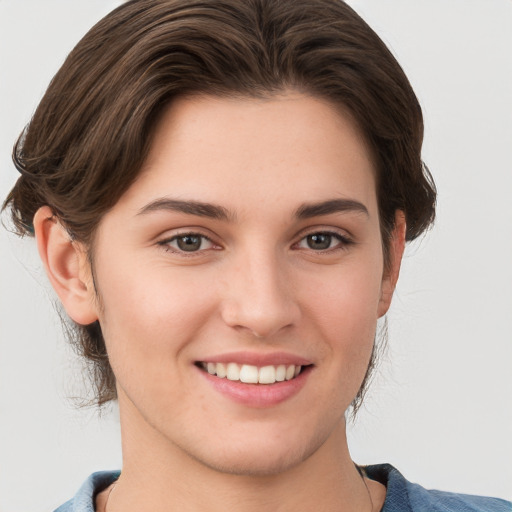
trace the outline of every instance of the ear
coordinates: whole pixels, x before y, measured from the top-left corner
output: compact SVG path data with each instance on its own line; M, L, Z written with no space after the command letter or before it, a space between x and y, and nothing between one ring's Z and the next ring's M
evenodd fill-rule
M70 235L53 214L52 210L47 206L42 206L36 213L33 221L39 254L43 263L49 279L63 306L70 318L79 324L86 325L92 323L97 320L95 294L91 272L86 252L80 244L72 240Z
M404 212L398 209L395 215L395 224L389 246L389 262L388 267L384 269L381 291L381 296L378 308L378 316L381 317L386 314L390 306L392 297L395 289L399 274L403 253L405 248L406 222Z

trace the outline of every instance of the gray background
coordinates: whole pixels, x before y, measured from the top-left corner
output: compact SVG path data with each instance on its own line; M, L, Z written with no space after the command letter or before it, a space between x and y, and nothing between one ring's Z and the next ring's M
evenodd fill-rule
M349 429L353 458L360 463L392 462L409 478L427 487L512 498L512 337L510 324L512 309L512 0L351 0L352 4L392 49L408 75L424 109L426 126L424 157L439 187L438 221L431 234L407 249L400 282L389 317L390 345L379 374L355 425ZM69 398L83 395L79 364L66 346L52 303L53 297L39 264L33 240L19 240L0 229L0 512L50 511L72 495L91 471L121 467L118 423L115 408L100 419L92 410L77 410ZM110 0L0 0L0 197L4 197L18 176L9 159L12 143L30 117L47 84L71 48L94 22L121 2Z

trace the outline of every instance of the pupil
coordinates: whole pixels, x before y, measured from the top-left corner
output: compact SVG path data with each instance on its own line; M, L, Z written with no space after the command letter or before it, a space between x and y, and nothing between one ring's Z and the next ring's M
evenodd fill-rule
M201 237L197 236L190 235L186 235L178 238L177 240L177 244L180 249L184 251L189 251L187 252L195 251L199 249L201 245Z
M325 234L314 234L308 236L307 239L308 246L312 249L319 250L323 249L327 249L330 247L332 238L331 235Z

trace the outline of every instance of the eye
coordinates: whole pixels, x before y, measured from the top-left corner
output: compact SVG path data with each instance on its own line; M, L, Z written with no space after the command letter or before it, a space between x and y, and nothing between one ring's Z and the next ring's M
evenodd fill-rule
M298 247L302 249L310 249L316 251L324 251L326 250L340 248L351 243L349 239L337 233L329 232L315 232L317 233L312 233L306 236L298 242Z
M186 252L190 253L213 248L214 246L213 242L207 237L203 235L194 233L184 233L162 241L158 244L163 246L168 250L175 252Z

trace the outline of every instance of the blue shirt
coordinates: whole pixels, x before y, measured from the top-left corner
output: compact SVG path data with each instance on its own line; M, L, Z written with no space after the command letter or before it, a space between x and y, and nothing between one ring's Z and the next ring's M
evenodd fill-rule
M452 493L426 489L405 479L398 470L388 464L361 467L363 471L369 478L379 482L386 486L387 492L384 506L381 512L512 512L512 503L501 499ZM120 474L119 470L111 472L98 472L91 475L83 484L73 499L58 508L55 512L95 512L94 504L96 495L116 480Z

